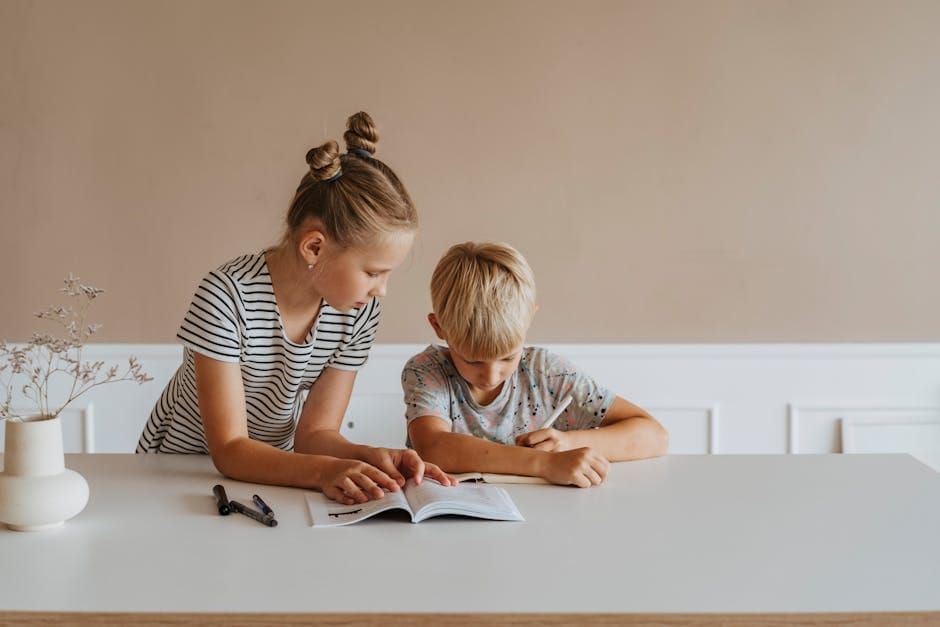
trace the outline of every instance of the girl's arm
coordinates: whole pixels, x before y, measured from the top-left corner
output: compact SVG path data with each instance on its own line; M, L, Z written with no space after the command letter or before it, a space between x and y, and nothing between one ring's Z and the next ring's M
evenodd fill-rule
M358 372L325 367L308 393L295 433L294 450L301 453L324 454L347 458L364 459L369 447L349 442L339 433Z
M589 448L581 448L560 452L552 452L524 447L510 446L464 434L453 433L448 422L435 416L421 416L409 422L409 436L415 448L424 459L435 463L447 472L489 472L543 477L553 483L586 487L602 483L606 477L610 464L603 456Z
M194 357L198 401L209 450L213 463L222 474L233 479L249 482L319 489L329 497L348 504L383 497L383 489L394 490L399 486L385 473L363 461L343 459L323 454L301 454L281 450L267 444L250 439L248 433L244 391L239 364L222 362L197 353Z
M564 451L580 447L588 446L600 452L610 461L621 461L654 457L665 454L668 448L668 434L659 422L643 409L617 396L598 428L587 430L559 431L552 428L541 429L519 436L516 441L518 445L545 451Z
M317 454L362 460L378 468L399 485L404 485L405 476L413 477L418 484L426 475L446 486L457 483L433 464L426 464L415 451L375 447L349 442L339 431L350 399L357 372L325 367L309 392L295 434L294 450L300 453Z

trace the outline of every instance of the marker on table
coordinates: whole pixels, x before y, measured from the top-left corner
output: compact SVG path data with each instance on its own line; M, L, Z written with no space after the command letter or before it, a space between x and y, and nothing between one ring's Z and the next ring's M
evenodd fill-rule
M565 396L561 402L556 408L552 414L536 427L536 430L544 429L549 427L560 417L562 413L572 401L572 396L570 395Z
M251 497L253 501L257 506L264 514L272 517L274 516L274 512L262 499L259 495L255 494Z
M223 486L220 484L216 484L212 490L216 498L218 511L220 515L228 515L231 511L226 493Z
M263 514L237 501L230 501L230 507L235 511L249 517L270 527L274 527L278 524L274 517L266 514Z

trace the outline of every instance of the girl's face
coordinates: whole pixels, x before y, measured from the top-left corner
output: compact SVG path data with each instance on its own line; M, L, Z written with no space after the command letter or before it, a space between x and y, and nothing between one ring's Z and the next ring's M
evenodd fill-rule
M333 250L322 258L317 264L318 275L317 288L324 300L331 306L341 312L365 305L372 297L381 297L385 295L390 273L402 263L410 250L414 239L414 233L409 231L398 231L383 236L379 241L372 245Z

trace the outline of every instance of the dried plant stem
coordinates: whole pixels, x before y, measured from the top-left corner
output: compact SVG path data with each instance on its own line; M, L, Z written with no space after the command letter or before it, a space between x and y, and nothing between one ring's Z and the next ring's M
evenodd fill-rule
M85 303L81 310L80 317L80 322L78 328L80 333L82 333L81 340L77 347L77 353L75 367L75 376L73 378L68 400L65 405L69 403L74 399L73 394L78 381L78 377L82 354L84 346L84 341L87 337L84 332L85 326L85 315L92 301L90 298ZM62 411L60 410L56 415Z
M81 299L81 304L77 309L70 306L50 307L36 314L38 318L56 323L65 330L64 338L45 334L34 334L29 344L13 347L0 339L0 389L4 394L0 401L0 420L21 418L13 412L12 403L14 391L18 390L21 396L32 403L41 416L57 417L75 400L95 388L105 384L121 381L131 381L141 384L151 380L134 356L129 357L126 371L119 374L117 366L112 366L103 372L104 361L83 362L83 349L89 338L96 332L100 325L86 325L86 317L92 302L103 290L81 284L79 278L69 274L62 290L68 297ZM52 405L52 379L58 374L71 377L71 384L64 403ZM18 377L26 379L20 388L16 382Z

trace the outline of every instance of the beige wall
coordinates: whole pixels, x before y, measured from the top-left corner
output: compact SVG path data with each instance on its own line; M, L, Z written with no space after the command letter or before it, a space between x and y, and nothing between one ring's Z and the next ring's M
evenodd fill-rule
M449 244L468 239L506 239L528 254L539 281L541 309L529 339L540 342L691 342L940 341L940 185L940 42L940 2L927 1L437 2L0 1L0 337L22 341L36 326L29 314L55 299L60 279L70 271L109 291L93 316L106 324L99 339L112 342L170 342L199 277L226 259L274 243L308 147L340 136L346 115L363 108L373 114L383 132L379 154L398 170L418 202L423 229L412 259L393 277L380 339L386 343L429 340L427 283L434 262Z

